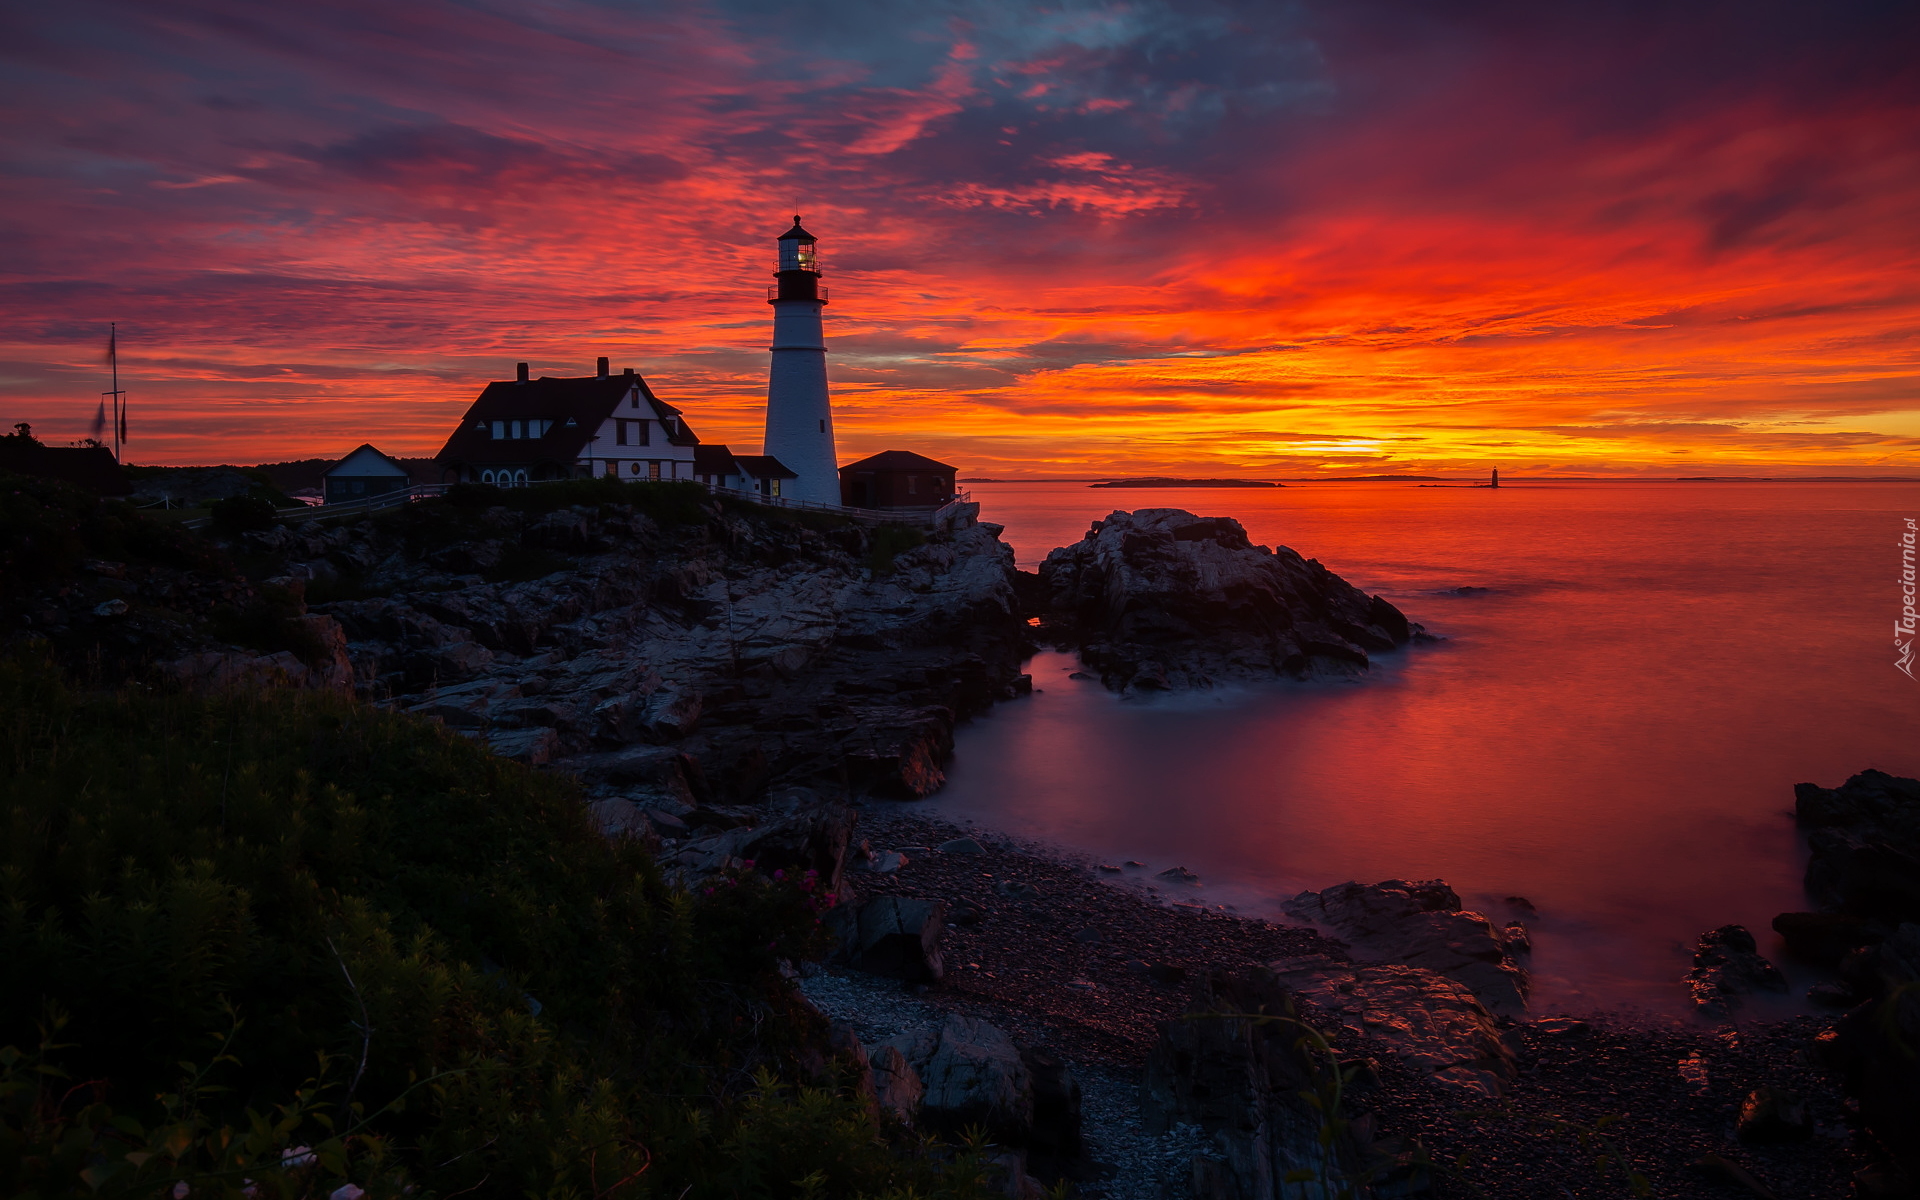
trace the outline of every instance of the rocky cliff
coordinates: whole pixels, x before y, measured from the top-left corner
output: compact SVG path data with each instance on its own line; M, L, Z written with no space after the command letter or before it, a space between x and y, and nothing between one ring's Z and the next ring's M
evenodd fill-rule
M1354 674L1367 668L1370 654L1393 650L1421 632L1391 603L1361 592L1319 564L1285 547L1273 549L1251 543L1239 522L1225 517L1203 518L1176 508L1111 513L1076 544L1051 551L1040 567L1036 601L1044 613L1043 634L1078 650L1109 686L1122 691L1193 688L1227 681Z

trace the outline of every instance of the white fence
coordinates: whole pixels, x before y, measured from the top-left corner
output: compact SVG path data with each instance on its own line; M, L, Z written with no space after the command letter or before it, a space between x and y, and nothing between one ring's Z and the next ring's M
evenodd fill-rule
M702 484L710 493L776 508L826 513L864 522L926 526L938 524L940 515L954 504L968 502L971 494L959 491L949 505L920 512L894 512L849 507L782 496L767 496L755 491L727 488L714 484ZM276 519L289 523L319 520L380 510L415 501L443 496L452 484L423 484L395 490L361 500L275 510ZM517 487L535 487L576 480L549 480L510 485ZM211 518L198 518L181 523L185 528L196 529L207 524ZM622 486L644 486L656 480L625 482ZM696 482L691 480L663 481L656 482Z

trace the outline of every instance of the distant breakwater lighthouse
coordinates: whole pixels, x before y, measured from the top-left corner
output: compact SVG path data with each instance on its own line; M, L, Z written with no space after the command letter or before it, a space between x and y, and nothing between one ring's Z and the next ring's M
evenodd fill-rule
M777 284L768 289L768 299L775 312L763 452L797 475L783 487L784 496L836 505L842 502L827 376L822 314L829 295L820 284L821 271L816 238L803 228L797 213L792 227L778 238Z

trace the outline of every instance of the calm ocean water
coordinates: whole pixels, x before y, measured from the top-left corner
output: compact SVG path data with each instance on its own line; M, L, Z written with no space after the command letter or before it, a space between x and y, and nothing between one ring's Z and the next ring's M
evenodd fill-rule
M1766 945L1773 914L1806 906L1799 883L1806 858L1790 817L1795 782L1833 784L1866 767L1920 776L1920 685L1893 668L1900 522L1920 513L1920 485L1559 483L1476 490L1391 484L1307 484L1276 490L1093 490L1077 484L974 484L973 493L1027 568L1114 508L1175 507L1241 519L1256 542L1287 545L1395 604L1447 640L1386 655L1367 679L1353 684L1279 684L1142 702L1118 700L1094 682L1069 680L1072 658L1047 652L1031 664L1040 693L964 728L949 786L931 802L947 815L1098 855L1198 871L1203 886L1162 891L1270 917L1293 892L1352 879L1443 878L1492 915L1505 916L1499 898L1520 894L1537 905L1536 1008L1543 1010L1628 1006L1679 1012L1691 939L1722 922L1746 923Z

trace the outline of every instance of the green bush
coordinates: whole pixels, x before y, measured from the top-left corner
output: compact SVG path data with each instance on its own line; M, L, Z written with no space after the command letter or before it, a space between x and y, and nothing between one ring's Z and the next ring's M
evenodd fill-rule
M260 496L248 494L228 497L214 502L209 509L213 525L217 530L230 535L272 528L276 522L276 514L272 501Z
M459 483L449 488L445 496L446 503L457 508L478 509L501 507L520 513L541 514L573 506L618 505L642 512L664 525L701 524L712 516L710 497L705 487L693 482L630 482L604 477L550 482L530 486L505 488L485 484Z
M223 575L228 569L217 550L185 530L148 519L124 501L102 499L95 494L64 483L0 471L0 597L27 592L51 580L71 575L86 558L192 568Z
M429 1195L654 1197L978 1195L976 1161L889 1144L858 1098L810 1072L823 1030L780 978L777 961L818 948L820 902L809 882L736 871L695 896L669 887L643 848L600 835L570 783L495 757L438 725L314 692L216 696L76 693L48 668L0 660L0 793L5 799L0 885L0 1093L0 1184L59 1195L59 1172L113 1171L123 1194L154 1195L176 1178L208 1193L280 1170L278 1155L296 1140L333 1156L273 1176L280 1195L324 1195L346 1177L379 1196L410 1183Z

